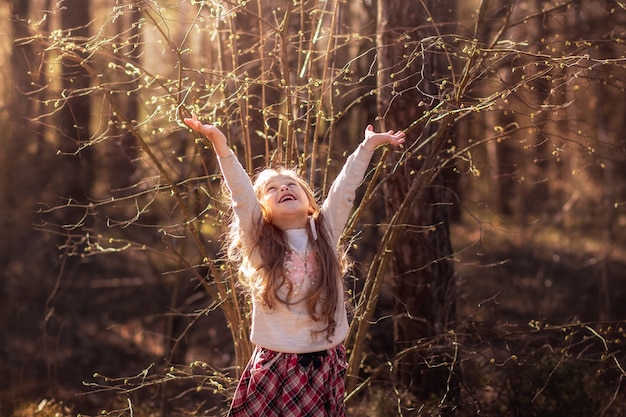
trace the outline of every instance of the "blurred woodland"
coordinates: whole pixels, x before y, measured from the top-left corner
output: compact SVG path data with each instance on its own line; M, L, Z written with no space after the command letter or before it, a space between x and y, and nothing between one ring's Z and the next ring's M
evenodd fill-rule
M236 154L251 174L262 165L296 166L323 196L345 159L361 140L365 126L406 131L408 141L402 149L378 149L343 237L349 240L354 267L345 280L353 318L348 338L347 406L350 416L626 416L626 206L626 4L620 0L4 0L0 2L0 223L4 238L0 239L0 416L223 416L238 375L250 355L248 304L239 292L233 269L219 249L229 216L213 151L180 122L192 112L224 129Z

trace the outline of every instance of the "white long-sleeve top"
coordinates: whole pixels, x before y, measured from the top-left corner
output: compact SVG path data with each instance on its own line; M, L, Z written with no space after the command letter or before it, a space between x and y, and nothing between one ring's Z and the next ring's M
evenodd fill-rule
M252 325L250 339L255 345L274 351L290 353L301 353L314 352L329 349L343 342L348 332L348 321L341 278L337 279L338 292L337 309L335 315L336 329L329 342L326 332L319 332L326 327L326 323L315 321L310 317L304 302L298 302L296 297L289 306L277 302L271 309L266 306L253 293L252 300ZM341 171L333 183L320 209L332 238L332 244L336 246L354 203L356 190L362 181L373 153L360 146L348 158ZM243 243L252 266L260 265L261 261L252 233L261 216L260 206L253 189L251 180L232 151L230 156L218 158L220 166L225 182L231 193L233 209L243 235ZM308 246L308 237L305 229L290 229L285 231L288 242L293 251L304 257ZM311 286L306 283L301 289L306 290Z

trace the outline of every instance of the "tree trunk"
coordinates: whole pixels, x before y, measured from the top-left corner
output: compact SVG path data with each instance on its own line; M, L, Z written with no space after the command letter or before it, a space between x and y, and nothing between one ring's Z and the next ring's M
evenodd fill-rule
M59 114L58 124L60 136L59 141L59 149L69 157L61 163L60 167L68 172L61 178L72 178L73 182L68 185L68 192L60 195L67 195L84 202L85 197L89 194L94 181L94 163L93 152L90 146L85 146L91 138L90 129L91 105L89 95L79 93L87 90L90 85L90 78L77 56L68 55L62 58L61 80L63 91L72 92L67 98L63 109ZM62 5L61 12L61 23L62 29L71 32L71 37L79 40L88 38L89 34L88 25L90 21L90 3L83 0L65 0ZM80 154L75 153L81 148Z
M394 299L394 345L399 359L396 364L396 376L399 383L418 398L426 398L435 393L442 394L449 388L447 381L450 371L447 366L439 366L446 360L444 350L431 346L420 346L420 339L430 339L446 333L455 321L454 274L450 258L452 251L448 227L448 198L443 175L425 176L432 179L425 185L419 199L412 204L409 219L394 246L393 287ZM378 83L380 90L378 101L378 111L383 130L405 128L421 117L427 106L419 106L420 102L431 102L424 93L436 98L440 90L432 81L445 71L447 63L439 63L441 55L430 54L425 57L419 53L419 40L436 35L436 29L429 21L429 16L439 23L442 17L451 15L453 1L429 1L423 2L428 10L409 2L378 2ZM419 152L427 159L409 158L401 168L392 173L385 190L388 213L394 213L405 198L410 185L428 164L438 171L439 145L434 141ZM432 134L444 138L449 125L443 122L439 125L428 124L421 136L423 140ZM408 131L407 149L418 134ZM412 51L414 55L409 65L401 58Z

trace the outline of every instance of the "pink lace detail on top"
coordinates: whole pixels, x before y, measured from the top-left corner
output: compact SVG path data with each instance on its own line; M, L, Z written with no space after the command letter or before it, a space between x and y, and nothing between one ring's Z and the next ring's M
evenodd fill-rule
M303 256L293 250L287 252L284 262L284 267L287 277L293 285L292 294L295 295L305 294L315 283L315 278L318 274L319 268L314 252L310 251ZM284 292L286 296L288 290L285 284Z

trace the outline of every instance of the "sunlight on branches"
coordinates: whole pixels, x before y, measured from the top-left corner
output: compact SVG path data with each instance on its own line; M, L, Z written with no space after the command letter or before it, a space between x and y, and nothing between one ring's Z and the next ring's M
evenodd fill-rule
M461 415L502 415L525 406L552 416L564 401L580 409L602 410L595 415L612 415L624 380L623 325L602 320L551 325L534 321L527 327L499 322L493 326L472 318L482 304L456 308L461 285L454 281L439 296L441 310L452 309L455 315L433 325L428 317L385 312L393 266L400 256L412 257L399 236L407 231L419 237L431 236L447 223L411 224L412 215L435 189L444 188L448 201L432 203L432 211L458 209L457 219L480 228L478 239L458 239L453 255L437 257L414 269L422 271L445 262L469 265L482 242L483 224L494 224L499 215L510 215L517 224L533 225L546 209L555 223L572 225L581 235L587 222L607 236L602 260L616 259L614 227L622 223L620 194L608 188L623 176L623 105L614 112L613 103L623 102L626 59L623 54L623 4L612 2L509 2L470 2L440 19L421 2L423 20L406 27L377 27L375 10L359 2L154 0L92 6L95 17L69 28L63 2L25 23L31 34L16 41L17 47L36 48L29 66L30 90L22 92L35 110L30 120L45 144L58 152L62 188L39 206L36 228L60 239L59 250L111 272L131 265L134 276L153 275L176 294L192 280L184 306L173 295L158 329L165 333L166 362L189 359L181 338L206 314L224 321L229 340L228 353L215 364L202 362L155 364L130 377L105 377L97 373L87 385L90 394L113 393L128 402L107 415L132 416L136 394L161 390L173 401L200 393L219 397L218 410L250 355L250 305L240 293L235 272L225 258L220 244L230 215L212 149L181 122L192 113L226 131L230 145L251 175L261 166L296 166L323 198L347 155L360 142L364 126L375 122L388 129L405 129L409 139L403 149L380 152L343 237L359 248L358 263L347 285L356 309L346 344L350 356L347 401L354 415L368 415L370 402L377 402L384 415L433 415L453 402ZM424 399L397 382L397 370L417 353L422 370L441 369L443 389ZM401 316L423 324L432 335L375 351L375 337L393 337L391 324ZM403 183L404 200L392 202L396 211L375 202L397 183ZM579 206L613 213L606 223L574 215ZM410 116L407 126L387 126L397 113ZM595 9L607 9L616 29L601 28L606 16ZM396 62L389 66L380 65L383 54L391 54ZM588 32L569 33L587 22ZM607 298L611 292L605 280L602 291ZM215 303L209 312L198 306Z

